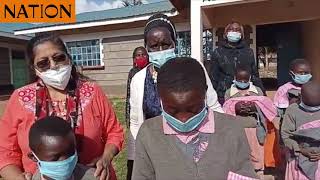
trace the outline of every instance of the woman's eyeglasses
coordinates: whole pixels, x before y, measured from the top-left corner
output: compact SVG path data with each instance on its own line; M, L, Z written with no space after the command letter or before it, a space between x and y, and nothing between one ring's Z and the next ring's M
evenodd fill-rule
M55 64L55 66L66 65L68 63L68 59L66 54L57 54L53 56L52 55L52 59ZM35 66L39 71L43 71L42 72L47 70L50 69L51 61L50 63L49 57L45 58L44 58L36 63L35 62Z

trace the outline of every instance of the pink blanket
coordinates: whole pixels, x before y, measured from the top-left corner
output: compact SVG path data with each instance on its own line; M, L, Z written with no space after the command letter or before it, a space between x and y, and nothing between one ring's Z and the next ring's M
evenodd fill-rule
M289 105L289 101L287 93L291 89L301 90L301 87L298 87L294 85L290 82L289 82L280 87L279 88L276 93L274 97L274 105L279 108L287 108Z
M225 113L232 115L236 115L235 111L235 107L236 103L243 101L248 102L248 101L253 102L260 108L262 112L269 121L273 121L277 114L277 112L276 108L273 103L272 100L267 97L263 96L246 96L242 97L232 98L225 102L223 106L223 111L224 109Z
M228 114L236 116L235 109L236 102L237 103L242 101L249 102L247 101L253 102L260 108L262 112L269 121L272 121L276 116L277 115L276 108L273 104L272 100L267 97L263 96L246 96L242 97L232 98L225 102L223 106L223 110ZM258 170L263 170L264 168L264 146L260 145L256 134L256 128L245 128L245 132L248 140L251 151L250 156L251 156L251 160L255 169Z
M295 159L293 159L287 163L286 171L285 180L309 180L309 179L298 167L298 161ZM304 124L299 127L298 126L298 130L309 129L316 128L320 128L320 120L317 120L307 123ZM320 161L318 161L318 168L316 172L315 173L316 180L320 179ZM289 152L288 153L289 155Z

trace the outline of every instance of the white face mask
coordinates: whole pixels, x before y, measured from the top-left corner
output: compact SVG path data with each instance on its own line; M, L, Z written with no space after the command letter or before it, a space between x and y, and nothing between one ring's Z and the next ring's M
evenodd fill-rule
M45 84L60 90L64 90L67 86L71 76L71 72L72 68L70 65L64 65L66 66L62 66L57 69L53 70L54 69L50 69L44 72L40 72L37 70L36 70L38 75L42 80Z

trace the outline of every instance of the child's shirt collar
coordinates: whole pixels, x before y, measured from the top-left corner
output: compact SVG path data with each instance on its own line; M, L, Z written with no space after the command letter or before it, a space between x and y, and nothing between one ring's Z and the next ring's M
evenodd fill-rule
M230 91L230 95L231 97L240 92L241 90L238 89L235 84L232 84ZM250 82L249 90L248 88L246 91L251 92L258 94L259 93L255 85L254 86L252 82Z

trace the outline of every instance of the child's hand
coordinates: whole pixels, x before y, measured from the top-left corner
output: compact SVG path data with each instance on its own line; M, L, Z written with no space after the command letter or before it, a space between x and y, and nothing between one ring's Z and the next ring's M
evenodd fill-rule
M235 111L236 115L243 116L247 116L248 114L245 106L245 102L241 101L235 104Z
M247 107L249 112L247 113L253 113L257 112L256 106L254 102L247 102L246 104L246 108Z
M300 147L300 150L301 154L302 154L308 158L309 158L310 161L316 161L320 160L320 152L316 152L313 150L309 148L304 148Z
M295 103L299 104L300 102L300 98L298 97L291 97L293 98L289 98L289 103L290 105Z
M245 116L250 116L251 114L256 112L257 110L255 104L256 103L251 102L247 102L241 101L237 103L236 102L235 109L236 115Z

